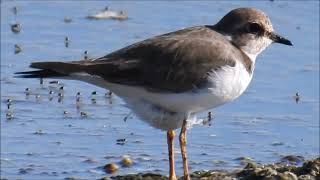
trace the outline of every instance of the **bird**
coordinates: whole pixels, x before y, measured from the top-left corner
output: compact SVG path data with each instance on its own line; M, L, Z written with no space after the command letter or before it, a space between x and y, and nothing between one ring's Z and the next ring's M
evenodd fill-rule
M231 10L214 25L202 25L189 27L160 35L138 42L95 59L64 62L60 61L44 61L32 62L30 67L38 70L18 72L16 76L24 78L48 78L69 79L83 81L110 90L124 100L132 111L136 113L141 120L158 129L166 131L169 161L169 180L176 180L174 156L174 144L175 130L180 128L179 140L183 166L183 180L190 180L186 147L187 142L186 135L187 129L197 121L197 113L219 106L237 99L245 90L252 79L257 56L271 44L276 43L292 46L291 41L277 34L274 30L270 19L263 11L253 8L242 7Z

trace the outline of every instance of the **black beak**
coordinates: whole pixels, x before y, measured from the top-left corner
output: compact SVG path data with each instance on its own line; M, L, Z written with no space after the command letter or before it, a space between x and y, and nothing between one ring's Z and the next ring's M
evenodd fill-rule
M271 33L270 33L269 37L273 42L287 45L292 46L294 45L287 39L273 32Z

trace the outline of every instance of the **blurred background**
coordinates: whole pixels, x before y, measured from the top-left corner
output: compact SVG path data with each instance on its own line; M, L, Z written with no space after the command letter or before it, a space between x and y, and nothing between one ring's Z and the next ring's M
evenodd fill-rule
M246 92L234 102L215 109L210 110L212 118L208 121L208 112L204 112L197 117L205 119L203 125L194 126L188 133L188 152L191 171L203 169L222 169L229 170L244 166L244 161L253 161L263 163L279 162L286 155L302 156L307 159L319 156L319 1L262 1L220 1L216 2L204 1L82 1L9 1L1 1L1 172L1 178L44 179L62 179L68 177L74 177L91 179L108 176L101 168L108 163L119 163L124 155L128 155L134 162L132 166L126 168L122 167L113 175L151 171L167 175L168 169L166 133L149 126L137 118L115 94L110 95L108 91L82 82L61 80L18 79L14 78L14 72L27 70L31 61L56 60L67 61L99 57L125 46L153 36L187 27L208 24L214 24L232 9L240 7L254 7L262 10L268 14L276 31L293 42L293 47L274 44L261 54L258 58L253 80ZM176 162L178 176L182 174L182 166L179 149L177 149ZM103 19L99 16L93 16L106 8L113 13L106 14L111 18Z

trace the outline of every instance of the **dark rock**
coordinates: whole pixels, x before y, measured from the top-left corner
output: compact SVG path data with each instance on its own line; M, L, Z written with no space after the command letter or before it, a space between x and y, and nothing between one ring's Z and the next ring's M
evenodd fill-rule
M190 174L191 180L231 180L235 179L246 180L255 180L259 179L264 180L315 180L320 179L320 156L319 158L307 161L304 162L302 166L290 165L282 163L266 165L257 164L252 162L248 162L246 166L242 169L231 172L224 171L220 170L204 170L196 171ZM164 180L169 179L162 175L150 173L140 173L138 174L134 174L118 176L111 177L111 179L118 180ZM296 162L296 160L304 160L304 158L299 156L287 156L283 158L291 161ZM240 158L239 161L244 160L249 160L246 158ZM178 179L183 180L183 176Z
M111 177L111 179L118 180L167 180L168 178L162 175L150 173L144 173L146 174L140 173L138 174L131 174L123 176L119 176Z
M281 162L289 164L298 164L303 162L304 160L305 159L301 156L291 155L287 155L289 156L285 156L281 158Z
M116 172L117 170L118 172L119 167L115 164L113 163L109 163L111 164L106 164L103 168L105 172L111 174Z

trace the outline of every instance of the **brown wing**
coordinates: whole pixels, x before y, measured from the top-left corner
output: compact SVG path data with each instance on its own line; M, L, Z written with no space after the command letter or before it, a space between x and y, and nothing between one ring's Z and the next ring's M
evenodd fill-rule
M86 72L90 74L99 76L110 82L131 85L142 86L150 90L157 91L169 91L178 93L196 88L202 85L207 80L208 72L213 69L217 69L224 65L234 66L236 62L236 57L240 61L246 57L236 48L220 34L205 26L194 27L154 37L119 50L93 61L75 61L67 63L57 64L51 63L50 67L41 63L33 63L31 67L43 69L48 69L56 71L63 74L69 74L73 72Z

